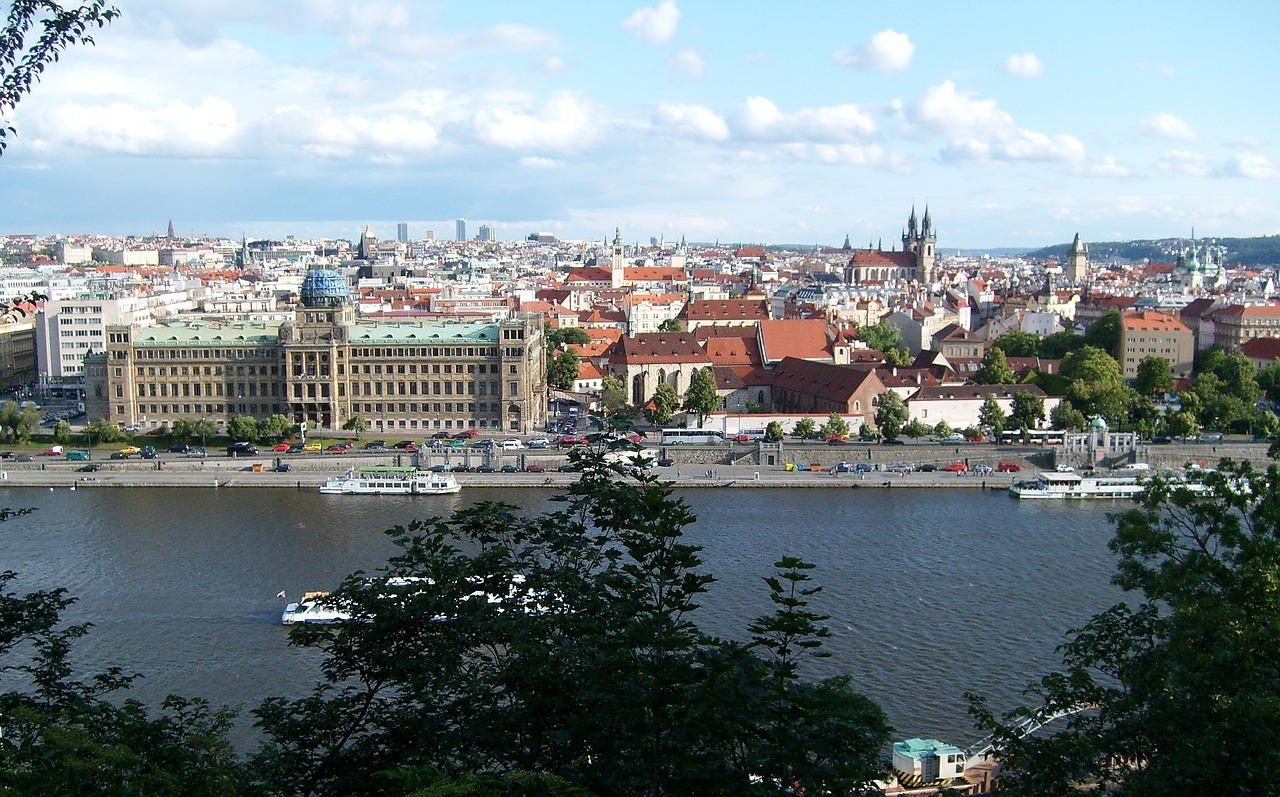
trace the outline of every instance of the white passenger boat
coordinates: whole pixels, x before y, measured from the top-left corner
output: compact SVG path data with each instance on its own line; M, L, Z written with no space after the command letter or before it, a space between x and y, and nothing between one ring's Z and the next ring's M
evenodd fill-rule
M350 615L329 604L326 600L330 594L326 592L306 592L300 601L288 603L282 614L282 623L286 625L305 623L328 623L341 622L350 619Z
M1042 472L1036 480L1019 482L1010 487L1011 494L1018 499L1133 498L1143 492L1146 487L1137 476L1087 475L1071 472Z
M320 489L321 493L351 495L397 494L402 495L432 495L456 493L462 489L451 474L424 471L411 467L366 467L347 471L345 475L329 477Z

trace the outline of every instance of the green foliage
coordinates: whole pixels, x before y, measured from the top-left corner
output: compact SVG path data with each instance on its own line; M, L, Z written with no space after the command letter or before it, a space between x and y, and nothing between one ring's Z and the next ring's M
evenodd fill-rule
M897 327L885 321L881 321L874 325L862 327L857 330L858 337L870 348L878 350L888 355L891 351L895 351L901 347L901 332Z
M1062 359L1069 353L1077 350L1085 345L1084 337L1071 331L1061 331L1044 337L1040 342L1039 356L1048 359Z
M875 416L875 423L884 437L890 439L896 439L900 434L909 417L909 412L901 396L893 390L887 390L872 401L876 409Z
M1041 338L1037 335L1019 330L1015 330L1005 334L991 343L992 347L1002 350L1007 357L1036 357L1040 352Z
M289 417L281 414L274 414L262 420L259 424L259 436L263 439L280 440L294 433L297 427ZM359 416L355 416L344 423L343 428L361 434L368 429L368 421Z
M64 445L70 441L72 436L72 430L69 422L64 419L60 419L55 424L53 428L53 438L54 442Z
M248 415L238 415L231 418L227 425L227 435L230 440L236 442L244 441L249 442L256 441L259 437L259 428L256 419Z
M680 332L680 322L675 317L666 319L659 324L656 331L663 332Z
M1280 604L1273 575L1280 570L1280 474L1273 465L1264 473L1224 460L1218 471L1200 475L1207 489L1199 493L1158 479L1134 507L1116 516L1117 530L1110 546L1119 559L1114 582L1127 592L1126 599L1069 633L1062 651L1062 670L1043 677L1028 690L1038 712L1076 711L1039 734L1024 736L1011 726L1009 716L998 720L978 697L970 702L979 727L994 732L1004 793L1073 796L1083 783L1096 784L1096 792L1120 795L1280 794L1280 770L1273 741L1280 733L1280 670L1269 664L1280 659Z
M1274 403L1280 403L1280 358L1266 366L1258 369L1255 378L1256 383L1267 399Z
M1115 358L1118 352L1122 329L1122 318L1119 311L1113 310L1108 312L1090 324L1084 335L1084 345L1100 349Z
M986 395L979 411L979 425L988 430L995 440L1000 440L1007 420L1006 414L997 400L993 395Z
M797 422L792 431L792 436L799 439L813 439L817 429L815 421L811 418L806 417Z
M602 379L601 401L607 412L618 412L627 407L628 403L626 389L619 378L609 373Z
M1171 389L1173 385L1169 362L1162 357L1152 355L1143 358L1139 363L1133 387L1135 391L1144 396L1152 396L1158 392L1162 393Z
M901 433L913 439L918 439L932 434L934 429L917 418L911 420L902 428Z
M645 410L646 419L655 426L663 426L669 422L673 414L680 407L680 399L675 389L668 384L662 383L656 388L651 400L653 408Z
M784 433L782 425L779 421L770 421L767 425L765 431L765 440L772 442L781 442L784 438Z
M29 93L48 65L57 61L68 48L77 44L94 44L90 32L94 27L103 28L119 15L119 11L102 0L63 5L52 1L10 3L6 22L0 33L0 117L15 109L23 96ZM0 123L0 156L6 150L8 134L15 132L11 125ZM39 34L32 43L27 38L33 27L39 29Z
M1163 420L1163 432L1167 435L1173 437L1191 437L1200 433L1200 427L1193 412L1184 409L1166 414Z
M108 444L123 441L125 435L120 425L105 418L99 418L86 425L85 430L87 435L100 444Z
M720 399L717 393L714 375L711 367L705 367L698 371L690 381L690 386L686 392L684 405L686 409L697 416L698 427L702 426L707 416L720 407Z
M867 788L882 771L877 758L889 735L882 712L842 678L815 680L800 672L825 638L807 562L786 558L767 582L776 611L749 626L750 645L709 636L697 625L698 607L714 580L683 531L695 520L687 505L649 474L625 474L601 452L581 448L571 455L585 470L554 512L528 518L510 506L488 503L388 531L400 551L376 575L354 574L334 593L334 601L365 622L294 628L290 643L318 652L326 681L305 698L268 700L254 712L267 741L255 761L258 771L281 794L383 795L375 773L450 772L450 782L417 787L493 785L522 772L542 772L597 795L736 795L752 793L754 775L770 781L767 793L779 793L797 776L815 793L846 793ZM518 791L444 790L426 794L526 793Z
M0 405L0 430L2 428L7 442L25 442L29 440L32 434L39 424L40 412L32 405L22 408L17 401L9 400Z
M1014 426L1030 428L1035 428L1038 422L1045 419L1044 400L1042 396L1029 392L1024 391L1014 394L1010 419Z
M1119 363L1103 350L1089 345L1068 354L1062 361L1061 374L1068 382L1067 394L1073 405L1088 416L1099 415L1113 422L1118 420L1129 405L1128 390L1125 386Z
M1069 400L1061 400L1050 414L1050 422L1053 429L1058 430L1070 430L1081 431L1087 426L1088 422L1083 413L1076 409Z
M984 356L980 368L974 373L973 380L979 384L995 384L1002 385L1011 384L1016 381L1015 375L1007 362L1005 353L1002 349L994 347L988 350Z
M553 358L547 377L549 384L562 390L572 390L580 372L580 360L576 351L570 349L557 353Z
M913 360L909 350L903 346L895 349L890 349L884 352L885 356L885 364L893 366L908 366L912 364Z
M575 327L563 327L552 329L549 324L544 324L544 332L548 356L557 349L563 346L572 344L583 345L590 343L590 335L582 329Z
M850 433L850 425L844 418L837 413L833 412L829 416L821 431L821 437L834 437L847 438Z
M950 424L945 421L939 421L933 428L933 434L938 437L943 438L948 437L955 432L950 425Z

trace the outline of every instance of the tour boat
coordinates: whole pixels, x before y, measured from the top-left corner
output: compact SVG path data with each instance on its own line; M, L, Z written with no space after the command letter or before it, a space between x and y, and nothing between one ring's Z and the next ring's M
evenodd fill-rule
M282 614L281 622L286 625L305 623L328 623L341 622L350 619L349 614L334 607L324 600L329 596L329 592L306 592L300 601L288 603Z
M357 469L349 469L344 475L329 477L319 491L326 494L361 495L385 494L406 495L433 495L457 493L461 488L451 474L424 471L411 467L364 467Z
M1042 472L1036 480L1015 483L1010 489L1011 494L1018 499L1117 498L1134 498L1147 488L1136 476L1087 475L1071 472Z

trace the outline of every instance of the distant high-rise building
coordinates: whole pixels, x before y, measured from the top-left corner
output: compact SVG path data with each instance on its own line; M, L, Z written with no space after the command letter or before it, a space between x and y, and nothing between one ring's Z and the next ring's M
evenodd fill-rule
M486 224L479 227L478 240L484 242L494 241L493 228Z
M397 223L397 240L401 243L406 243L409 241L408 228L408 223Z
M467 240L466 229L466 220L461 218L456 220L456 241L460 242L464 242Z
M433 229L428 229L425 234L423 240L431 241L435 241L435 233Z

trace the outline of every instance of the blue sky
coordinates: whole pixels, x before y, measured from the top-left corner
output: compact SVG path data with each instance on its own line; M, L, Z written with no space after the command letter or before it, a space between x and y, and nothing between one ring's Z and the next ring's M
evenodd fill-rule
M124 16L97 36L96 47L71 50L10 117L19 133L0 160L0 233L161 233L171 217L179 234L355 238L366 224L384 238L408 221L412 237L452 237L454 218L490 224L503 239L545 230L566 239L651 238L753 243L896 244L910 207L929 204L942 248L1048 245L1082 234L1089 241L1186 236L1246 236L1280 233L1280 116L1273 108L1280 63L1272 39L1280 24L1278 3L1102 2L779 2L666 0L652 3L487 0L483 3L304 0L115 0Z

